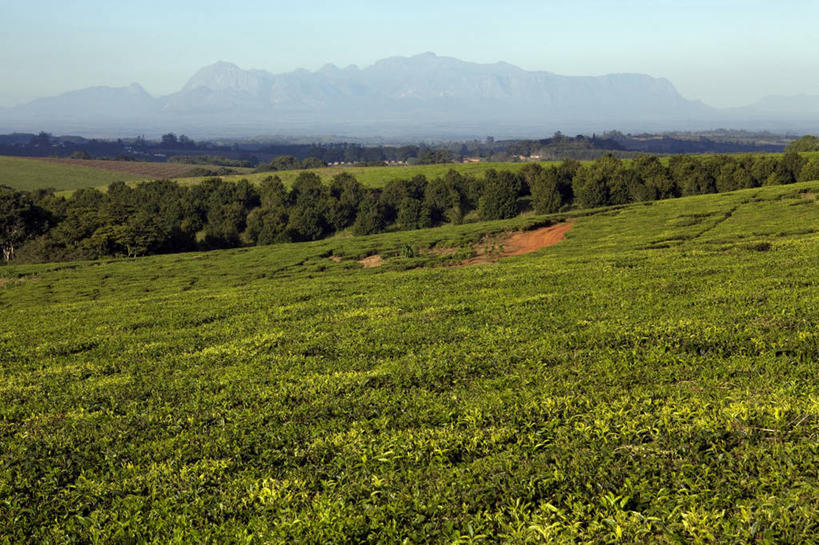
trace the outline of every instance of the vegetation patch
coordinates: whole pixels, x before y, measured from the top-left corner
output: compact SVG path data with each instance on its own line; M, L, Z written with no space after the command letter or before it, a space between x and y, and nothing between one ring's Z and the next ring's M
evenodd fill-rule
M790 207L799 193L819 191L816 181L590 210L575 221L567 239L547 250L487 267L421 266L461 257L420 252L435 247L469 250L483 239L563 220L564 213L254 247L54 264L3 264L2 278L40 277L40 281L6 284L0 296L0 541L16 544L63 543L811 543L819 533L817 428L819 424L819 315L819 215L812 206ZM677 224L690 213L725 219L708 229ZM366 271L353 260L377 254L387 260L377 271ZM772 251L745 250L743 246L775 239ZM662 239L679 241L671 248L645 249Z
M0 288L4 287L9 286L17 285L32 281L36 281L40 280L40 276L34 275L32 276L22 276L14 278L0 277Z

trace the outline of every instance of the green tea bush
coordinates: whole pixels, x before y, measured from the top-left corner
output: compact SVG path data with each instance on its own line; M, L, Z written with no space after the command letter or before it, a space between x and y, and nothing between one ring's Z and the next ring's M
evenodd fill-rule
M562 220L562 216L541 216L292 244L125 259L0 267L0 543L813 543L819 533L818 382L819 341L819 206L801 195L819 193L819 184L812 182L578 212L566 240L547 249L482 265L453 268L451 253L403 252L404 248L453 248L465 255L487 235ZM383 267L364 270L355 260L376 253L387 257Z

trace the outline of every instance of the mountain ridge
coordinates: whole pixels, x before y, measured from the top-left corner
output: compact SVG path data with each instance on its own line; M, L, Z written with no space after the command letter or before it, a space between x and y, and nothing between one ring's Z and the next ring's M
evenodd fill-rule
M137 83L122 87L92 87L40 99L0 111L0 127L7 130L68 130L80 133L122 130L126 128L143 132L175 130L197 136L245 135L262 131L285 134L346 134L350 136L479 136L489 134L520 136L549 134L555 130L585 132L614 129L627 131L718 128L720 123L766 122L774 121L778 111L786 111L785 119L794 117L786 106L794 101L770 100L766 105L720 110L682 96L668 79L635 73L616 73L599 76L565 76L546 71L529 71L505 62L473 63L428 52L408 57L390 56L363 68L353 65L341 68L329 63L314 71L301 69L275 74L259 69L247 70L223 60L196 70L179 91L155 98Z

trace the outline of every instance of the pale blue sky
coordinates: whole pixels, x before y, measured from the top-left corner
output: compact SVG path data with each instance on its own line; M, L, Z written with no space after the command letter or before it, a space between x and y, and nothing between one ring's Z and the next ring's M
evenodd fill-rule
M93 85L123 86L137 80L154 96L177 91L198 68L222 59L244 67L279 72L301 68L316 69L327 63L366 66L383 57L430 52L476 62L506 61L521 67L570 75L596 75L618 72L639 72L670 79L684 96L718 106L744 105L768 94L819 94L819 0L642 0L436 1L384 2L303 0L299 1L176 1L0 0L0 105L8 105Z

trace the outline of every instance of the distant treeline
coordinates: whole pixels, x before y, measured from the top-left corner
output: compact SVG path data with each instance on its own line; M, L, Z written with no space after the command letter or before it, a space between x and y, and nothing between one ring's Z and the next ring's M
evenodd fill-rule
M250 160L243 160L231 159L227 157L218 155L178 155L169 157L166 162L196 165L215 165L229 167L242 167L249 168L255 166L255 162Z
M148 140L143 137L109 140L89 139L73 136L56 137L47 133L0 135L0 155L72 157L120 160L162 161L177 161L233 167L261 167L268 171L281 170L280 164L292 158L298 161L299 169L306 160L312 163L306 168L315 168L314 163L330 164L335 163L371 165L389 163L427 164L459 161L468 157L498 162L515 161L523 157L558 160L568 158L583 160L595 159L610 151L621 157L632 157L639 153L658 154L782 152L787 141L785 137L763 133L747 133L740 131L661 135L624 135L616 130L598 135L569 137L558 132L549 138L497 140L490 138L433 144L377 145L320 142L314 143L247 141L230 142L196 141L182 134L167 133L158 140ZM792 151L809 151L804 145Z
M231 167L260 167L267 171L282 170L281 164L295 160L296 164L288 168L303 168L302 163L307 162L307 169L332 163L363 164L383 164L389 162L424 164L451 162L469 154L488 156L505 148L504 144L478 142L441 144L437 145L367 146L355 143L276 144L251 142L231 144L206 141L198 142L184 135L165 134L156 142L141 137L112 140L88 139L77 137L57 137L45 132L37 134L20 134L0 135L0 155L43 157L51 156L88 159L131 160L162 162L179 162L198 165L215 165Z
M589 208L819 179L819 161L791 152L780 157L761 155L696 157L672 156L666 165L654 156L641 156L627 163L610 154L587 164L568 159L554 168L531 163L518 172L489 170L483 178L471 178L451 169L445 176L428 180L424 175L391 181L382 189L365 188L350 173L337 174L328 185L314 172L300 173L289 191L277 176L269 176L257 187L244 180L234 183L213 177L189 188L167 180L140 183L133 188L121 182L110 185L107 192L81 188L66 199L49 190L22 192L0 187L0 242L6 262L16 257L28 262L99 258L105 256L135 256L320 239L345 229L359 236L389 230L406 230L467 221L509 218L529 209L542 214L578 208Z

